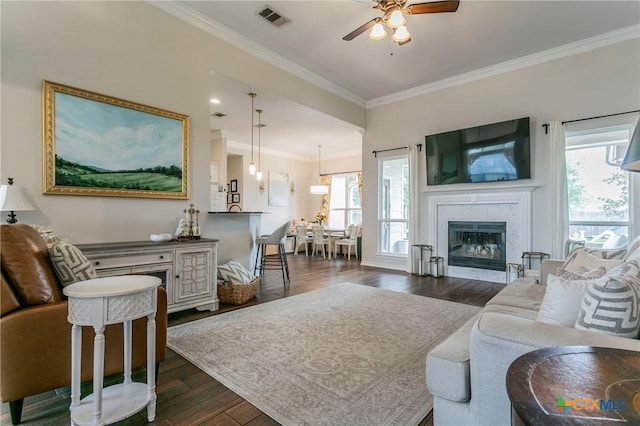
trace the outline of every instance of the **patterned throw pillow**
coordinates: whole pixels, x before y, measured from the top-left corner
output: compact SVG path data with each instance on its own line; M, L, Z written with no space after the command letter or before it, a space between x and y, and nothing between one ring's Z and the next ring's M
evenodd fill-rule
M599 278L605 275L606 271L605 267L600 266L591 270L580 273L572 272L560 267L557 268L557 277L561 278L565 280L573 281L578 280L590 280Z
M242 264L235 260L231 260L224 264L218 266L218 279L229 283L233 285L235 284L242 285L250 284L255 278Z
M622 258L603 258L582 247L579 247L573 251L565 261L561 267L567 271L582 274L595 268L603 267L608 271L618 266L623 262Z
M597 280L587 288L581 306L579 315L574 328L632 338L638 338L640 331L640 257L635 257L612 270L605 276Z
M50 257L55 272L63 287L76 282L85 280L98 278L97 274L91 263L77 247L69 243L62 241L57 242L49 249Z

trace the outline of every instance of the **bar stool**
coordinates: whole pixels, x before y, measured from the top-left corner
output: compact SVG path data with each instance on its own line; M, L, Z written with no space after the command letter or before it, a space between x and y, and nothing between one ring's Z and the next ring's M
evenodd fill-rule
M290 278L285 246L286 238L292 221L288 221L269 235L263 236L256 239L257 249L256 261L254 267L254 274L256 274L258 269L261 278L260 285L262 285L264 270L271 269L275 270L278 269L282 271L283 280L285 288L290 284ZM266 249L268 245L277 246L277 255L266 255ZM258 261L260 262L258 267Z

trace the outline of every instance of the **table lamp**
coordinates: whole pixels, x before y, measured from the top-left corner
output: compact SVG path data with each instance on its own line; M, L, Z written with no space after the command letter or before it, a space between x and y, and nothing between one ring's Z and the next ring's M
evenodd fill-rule
M629 144L629 145L624 158L621 164L620 168L627 171L636 172L640 172L640 120L639 120Z
M8 178L8 185L0 185L0 211L9 211L10 213L6 221L8 223L16 223L17 221L14 211L26 211L37 210L32 204L28 202L24 195L21 187L15 186L13 184L13 178Z

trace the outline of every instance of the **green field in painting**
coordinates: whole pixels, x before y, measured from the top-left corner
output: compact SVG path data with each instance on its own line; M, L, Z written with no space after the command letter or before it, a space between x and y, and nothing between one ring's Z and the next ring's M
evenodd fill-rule
M110 173L87 173L75 175L56 174L56 184L64 186L73 186L103 188L118 189L180 192L182 187L180 179L162 174L146 172L114 172Z

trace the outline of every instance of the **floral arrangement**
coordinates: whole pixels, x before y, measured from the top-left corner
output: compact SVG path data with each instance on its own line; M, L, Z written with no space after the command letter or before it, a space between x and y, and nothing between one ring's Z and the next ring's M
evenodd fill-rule
M317 222L320 223L324 222L327 218L327 216L325 212L323 211L321 211L317 213L315 217Z

